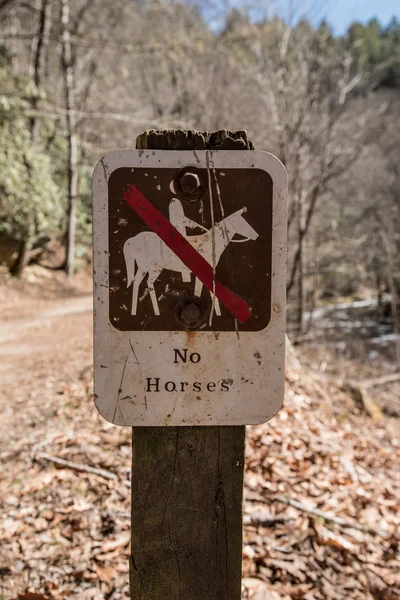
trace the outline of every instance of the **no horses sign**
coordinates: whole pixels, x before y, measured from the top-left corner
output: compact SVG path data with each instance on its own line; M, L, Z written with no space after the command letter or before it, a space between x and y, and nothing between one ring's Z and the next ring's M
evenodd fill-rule
M113 423L132 426L207 425L238 425L262 422L272 417L282 405L284 377L286 231L286 172L280 162L269 153L250 151L181 151L140 150L111 152L99 162L93 176L95 296L95 398L100 414Z

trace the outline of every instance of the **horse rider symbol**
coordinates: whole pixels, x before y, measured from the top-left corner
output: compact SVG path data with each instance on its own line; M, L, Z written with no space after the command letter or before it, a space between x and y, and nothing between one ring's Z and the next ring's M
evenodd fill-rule
M150 296L155 316L160 314L154 283L164 269L180 273L184 282L191 282L191 272L175 253L163 242L155 232L145 230L126 240L123 250L127 273L127 287L132 286L132 296L131 315L137 315L139 291L140 284L147 275L147 290ZM215 270L223 252L231 241L237 243L258 239L258 234L242 216L248 210L244 207L216 223L208 230L198 223L185 216L182 203L174 196L169 204L169 220L176 229L203 257ZM219 301L210 290L213 303L213 307L217 316L221 315ZM201 297L203 283L196 277L194 295ZM186 229L201 229L204 233L187 236ZM238 234L245 238L237 240L232 239ZM169 188L174 193L173 182Z

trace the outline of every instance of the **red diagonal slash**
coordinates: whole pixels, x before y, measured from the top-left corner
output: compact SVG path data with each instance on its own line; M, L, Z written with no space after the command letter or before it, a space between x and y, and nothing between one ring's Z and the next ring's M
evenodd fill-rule
M213 268L201 255L145 197L136 186L131 185L124 194L124 199L143 220L160 238L218 299L242 324L252 315L251 307L237 294L233 292L214 278Z

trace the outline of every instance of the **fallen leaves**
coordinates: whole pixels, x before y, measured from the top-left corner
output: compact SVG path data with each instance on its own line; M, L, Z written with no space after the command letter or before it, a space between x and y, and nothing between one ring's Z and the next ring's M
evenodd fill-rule
M274 591L270 589L266 583L259 579L255 578L245 578L243 581L243 599L254 600L284 600L284 598ZM290 598L287 595L286 598Z
M400 458L399 443L382 425L362 416L359 410L333 382L304 369L288 373L288 387L285 407L270 423L253 428L248 436L245 487L246 506L243 561L245 597L252 598L258 593L267 595L272 590L281 598L312 600L375 600L400 599L400 515L399 511L400 485L398 466ZM258 580L263 580L269 589L260 591Z
M124 532L115 538L104 543L100 546L99 551L102 553L109 553L118 550L122 547L126 547L130 542L130 532Z
M245 482L243 572L243 599L251 600L399 600L400 578L399 537L400 519L399 444L383 422L372 423L339 386L325 377L298 368L289 371L285 407L270 423L248 429ZM11 389L8 404L18 411L19 429L10 432L10 441L0 452L4 466L0 483L0 598L26 600L118 600L128 597L128 575L130 532L130 430L113 426L102 420L93 407L90 368L90 344L76 352L76 342L63 355L64 366L55 355L52 374L45 360L23 375L18 390Z
M315 539L318 544L332 547L340 550L344 550L355 553L357 549L355 545L343 536L332 531L317 521L312 524L317 535Z
M95 570L100 581L109 584L111 583L112 579L115 579L117 575L117 571L114 567L110 566L104 567L95 566Z

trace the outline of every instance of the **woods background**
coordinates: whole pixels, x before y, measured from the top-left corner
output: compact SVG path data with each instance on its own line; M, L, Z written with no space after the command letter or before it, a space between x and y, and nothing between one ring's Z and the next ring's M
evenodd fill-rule
M387 27L372 19L366 26L354 22L343 36L335 37L326 21L319 21L325 3L314 2L307 12L300 4L283 18L269 15L269 8L254 2L235 9L224 3L213 6L204 2L97 0L0 0L0 58L0 231L1 259L18 275L27 262L40 260L49 266L64 268L70 274L90 258L90 176L94 164L107 150L134 146L136 134L147 128L246 129L257 148L275 153L290 172L288 295L291 320L296 334L305 334L310 326L309 312L321 301L342 297L357 297L366 287L378 296L390 291L394 325L398 330L397 299L399 284L398 200L400 171L396 150L399 144L400 24L395 18Z

